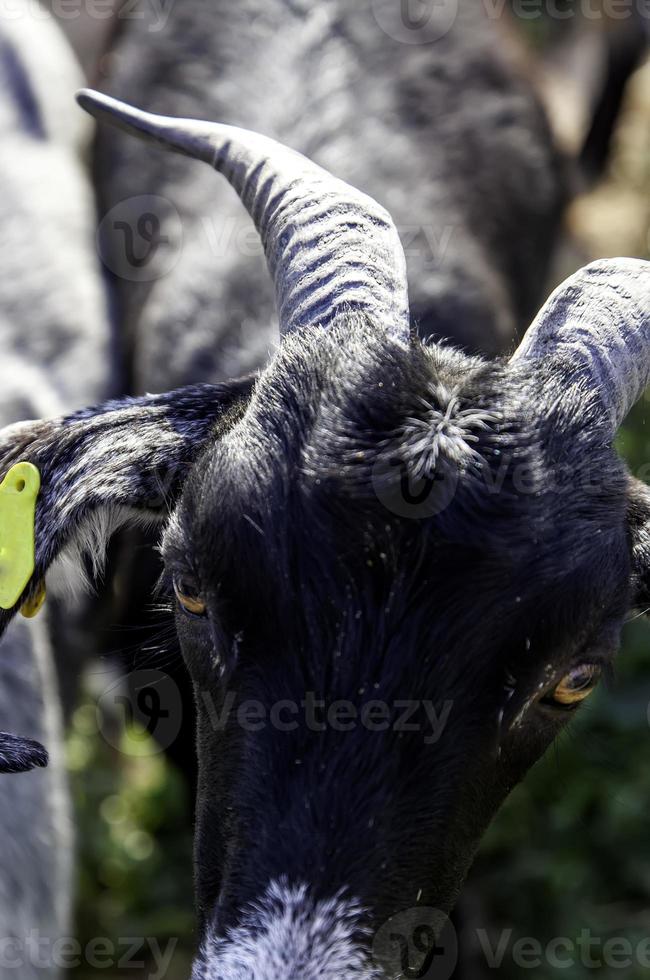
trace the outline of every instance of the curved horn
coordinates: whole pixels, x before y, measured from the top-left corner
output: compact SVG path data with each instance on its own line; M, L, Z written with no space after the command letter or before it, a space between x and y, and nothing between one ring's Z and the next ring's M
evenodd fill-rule
M409 340L409 318L405 258L398 234L389 214L372 199L334 177L299 154L266 137L239 128L195 120L177 119L146 113L91 90L83 90L76 95L80 105L98 119L105 119L125 130L207 162L225 176L238 193L258 229L276 289L281 333L314 324L327 325L342 308L362 310L398 340Z
M512 360L562 357L565 369L567 354L584 375L586 383L593 392L595 388L611 421L611 430L613 435L635 402L639 399L650 382L650 262L628 258L597 260L581 269L557 288L542 309L524 337Z

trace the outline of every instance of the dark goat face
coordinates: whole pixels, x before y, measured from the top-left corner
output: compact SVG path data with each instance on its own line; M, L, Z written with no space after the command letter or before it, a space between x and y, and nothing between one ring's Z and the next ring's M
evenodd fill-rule
M396 353L366 322L343 321L326 339L317 333L290 340L259 383L243 416L207 450L189 475L180 506L165 535L164 558L179 593L178 630L197 694L201 773L197 831L197 870L200 905L207 925L221 934L240 923L241 910L267 904L280 923L290 916L278 895L306 894L324 908L337 898L340 913L363 907L355 926L375 928L395 912L418 903L449 910L484 828L509 790L550 743L614 656L624 615L630 606L630 554L627 523L627 477L611 449L574 431L574 451L567 453L564 411L551 418L543 378L416 345ZM414 504L403 498L403 466L417 490L437 441L436 470L443 475L443 490Z
M260 229L276 288L283 341L262 377L116 402L63 419L25 424L0 434L1 470L24 458L39 466L42 488L36 513L36 569L21 601L33 593L55 557L70 546L94 550L118 523L141 517L164 521L164 560L177 597L177 633L197 692L200 768L197 831L197 882L203 941L196 980L264 980L395 976L401 968L370 936L395 913L415 907L450 909L481 834L506 794L558 733L612 659L626 610L647 598L650 511L645 488L631 482L611 446L616 429L650 377L649 279L646 263L624 260L593 264L555 292L511 361L494 364L421 343L409 335L403 257L391 220L381 208L293 153L253 134L218 126L158 119L87 93L84 104L134 130L208 160L236 186ZM8 759L14 743L1 740Z

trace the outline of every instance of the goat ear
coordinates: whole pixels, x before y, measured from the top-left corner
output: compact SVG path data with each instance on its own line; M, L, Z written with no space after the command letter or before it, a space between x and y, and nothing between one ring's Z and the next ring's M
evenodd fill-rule
M46 749L38 742L15 735L0 732L0 773L13 773L26 772L37 767L41 768L48 765L48 755Z
M39 469L41 484L35 514L35 568L27 587L12 609L0 611L0 636L22 602L34 597L51 563L66 549L89 552L95 569L102 565L107 539L117 527L134 520L164 516L176 498L189 468L224 414L249 395L255 380L253 376L224 384L192 386L163 394L114 401L58 419L21 423L0 431L0 476L18 461L29 461Z
M650 608L650 487L636 479L630 477L630 485L628 495L628 518L631 542L633 574L633 607L645 611Z

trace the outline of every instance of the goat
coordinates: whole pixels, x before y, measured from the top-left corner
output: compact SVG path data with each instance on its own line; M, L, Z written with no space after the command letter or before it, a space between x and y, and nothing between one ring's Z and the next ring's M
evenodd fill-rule
M2 246L2 278L0 284L0 334L3 344L1 371L0 421L18 439L17 419L57 414L108 396L109 324L105 292L93 243L95 219L92 189L81 157L89 132L66 108L71 94L83 78L55 23L27 0L13 5L11 14L0 18L0 154ZM0 936L2 940L2 976L14 964L23 980L59 976L58 968L35 942L54 941L70 929L72 842L68 794L63 762L61 719L51 638L54 610L42 621L13 623L0 648L0 727L44 741L50 749L50 767L5 784L0 802ZM14 772L45 764L48 756L30 739L0 735L0 770ZM62 648L70 641L65 621L55 628Z
M21 458L37 464L43 481L36 522L36 583L66 546L88 537L88 526L146 516L164 519L163 556L176 603L177 631L197 697L199 773L196 837L197 888L202 942L193 972L196 980L380 978L400 971L387 950L370 950L370 936L378 925L408 906L450 911L484 829L504 798L565 725L615 653L627 610L647 602L650 492L631 478L612 446L617 429L650 380L650 267L638 259L594 262L557 288L511 358L491 361L418 339L411 329L404 256L394 223L378 203L274 140L226 125L157 117L96 93L83 92L79 102L99 118L209 163L229 180L257 224L274 283L282 340L277 353L259 377L115 401L59 419L35 422L2 439L2 470ZM433 741L428 720L448 705L446 723ZM274 707L274 724L261 723L259 706ZM159 501L160 481L168 488L171 517ZM410 724L396 725L406 697ZM405 498L405 479L416 492Z
M135 90L145 107L171 115L216 118L262 132L295 148L390 208L406 250L412 318L421 335L448 338L468 350L503 351L529 322L540 303L567 190L567 162L555 151L548 124L528 81L515 66L504 25L486 17L479 4L462 6L451 29L437 31L436 19L448 16L432 7L436 44L401 44L381 28L396 2L321 0L245 0L237 4L188 0L169 7L162 30L153 4L140 3L137 19L125 21L107 59L106 93L127 100ZM197 382L226 380L263 367L277 338L277 319L256 231L228 187L217 187L197 162L185 156L166 160L122 133L98 129L93 166L102 217L101 254L115 274L116 302L127 339L132 393L160 391ZM113 620L141 628L148 597L160 571L152 533L127 531L119 539L120 600L113 603ZM182 671L175 671L188 723L168 751L193 784L192 698Z

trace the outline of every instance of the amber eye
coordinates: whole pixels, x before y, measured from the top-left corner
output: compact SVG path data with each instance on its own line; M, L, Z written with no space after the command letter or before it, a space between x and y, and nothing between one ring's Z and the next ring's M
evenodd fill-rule
M186 580L182 578L174 578L173 582L174 592L179 603L185 612L194 616L202 616L206 615L207 609L206 603L197 593L196 587Z
M584 664L576 668L563 677L557 686L544 700L552 704L562 707L571 707L578 704L592 693L600 677L601 670L596 664Z

